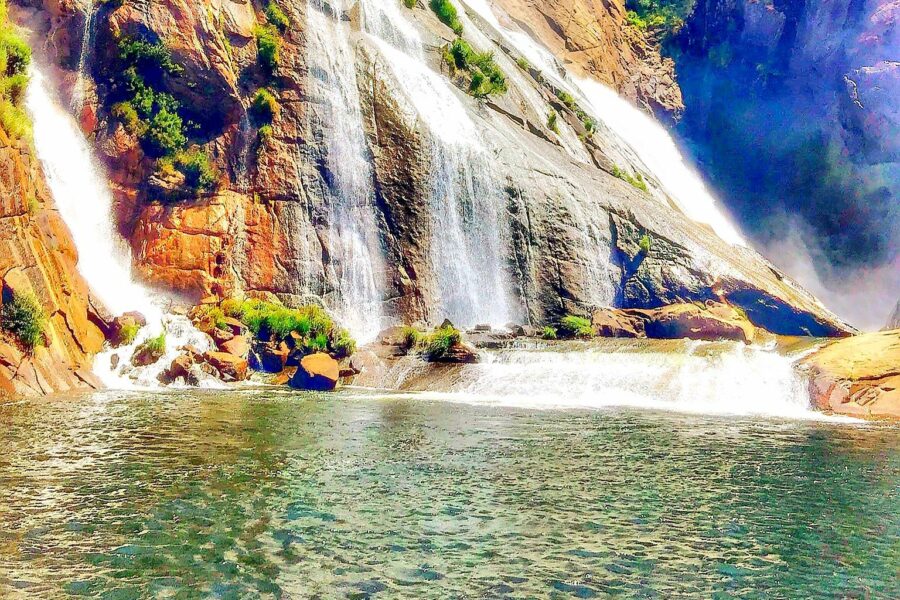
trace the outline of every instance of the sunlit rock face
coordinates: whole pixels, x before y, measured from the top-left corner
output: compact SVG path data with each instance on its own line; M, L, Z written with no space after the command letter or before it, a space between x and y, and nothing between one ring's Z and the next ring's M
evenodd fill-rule
M678 77L687 106L681 128L711 179L749 233L762 242L783 238L795 230L818 259L816 267L824 278L834 266L838 275L831 284L855 269L899 264L898 231L900 224L900 166L900 63L896 52L900 45L900 4L894 0L829 0L811 3L797 0L699 0L686 25L666 50L676 58ZM895 289L900 283L896 279L882 283Z
M665 184L668 178L598 116L596 133L588 135L582 117L559 97L570 88L581 111L597 110L588 95L557 64L542 72L522 66L520 53L480 11L461 11L465 38L478 49L492 52L507 77L508 93L479 101L464 92L469 85L449 75L439 51L455 37L422 2L413 10L383 0L320 4L297 1L282 3L291 25L282 33L279 66L269 75L259 66L253 28L266 20L249 2L163 0L159 2L97 5L84 75L89 79L82 122L108 172L119 230L131 244L136 269L144 280L192 297L248 291L272 292L290 303L315 294L346 319L440 322L446 316L461 324L514 321L538 322L604 305L643 307L710 299L730 300L780 333L833 335L848 328L752 249L723 240L713 227L691 220ZM207 153L219 177L219 188L190 197L165 198L170 183L156 176L156 162L112 112L117 36L131 34L163 42L182 71L162 78L161 87L181 101L186 117L199 122L190 139ZM574 70L609 82L647 108L678 109L677 88L646 72L665 65L647 49L622 39ZM280 105L264 140L244 112L262 86L272 87ZM591 7L596 17L564 37L588 39L622 21L621 5ZM75 8L44 21L48 37L60 38L59 28L85 23ZM493 17L528 36L501 7L488 8ZM567 11L584 16L586 3L553 8L562 23ZM623 179L641 173L647 191ZM670 168L686 170L681 160L667 161ZM551 110L559 115L553 128L547 119ZM721 216L711 204L706 216Z

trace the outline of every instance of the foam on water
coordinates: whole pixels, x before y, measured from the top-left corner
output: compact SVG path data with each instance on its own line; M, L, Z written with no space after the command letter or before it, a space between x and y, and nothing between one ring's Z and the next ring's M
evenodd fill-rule
M747 415L808 419L827 418L811 408L804 378L794 368L795 357L784 356L771 349L739 343L676 341L651 343L605 340L597 343L568 346L536 346L483 352L481 364L462 366L459 371L435 381L426 378L425 390L415 394L420 397L445 401L535 409L598 409L621 406L702 414ZM402 359L384 379L383 386L397 388L429 369L417 358Z

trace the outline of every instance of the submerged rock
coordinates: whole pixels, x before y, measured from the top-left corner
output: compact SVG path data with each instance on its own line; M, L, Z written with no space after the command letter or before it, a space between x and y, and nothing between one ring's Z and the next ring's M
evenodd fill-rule
M333 391L337 386L340 379L340 366L338 362L325 353L316 353L305 357L301 360L296 372L290 380L290 386L296 389L315 391Z
M885 418L900 419L900 329L890 331L865 334L832 342L803 360L800 366L809 373L809 392L813 403L820 409L834 413L866 418Z

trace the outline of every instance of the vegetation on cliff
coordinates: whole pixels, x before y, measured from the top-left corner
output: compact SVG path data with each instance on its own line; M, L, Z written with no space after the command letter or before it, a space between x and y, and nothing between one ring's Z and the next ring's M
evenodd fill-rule
M28 138L31 132L30 120L22 107L22 102L28 81L27 69L31 61L31 51L28 45L17 33L14 26L8 19L6 0L0 0L0 125L9 136L15 139Z
M0 309L0 329L14 336L26 350L31 350L44 343L47 317L41 305L33 294L13 293L3 299L3 303Z
M463 26L458 15L457 10L450 0L430 0L430 6L440 21L446 25L459 37L463 31Z
M466 74L468 78L468 93L477 98L486 98L492 95L503 95L508 89L505 76L494 60L493 53L489 52L477 52L463 39L458 37L444 50L444 59L450 70L451 74Z
M686 18L690 15L696 0L626 0L626 6L627 10L626 19L629 24L639 29L657 37L663 42L678 32L684 26Z

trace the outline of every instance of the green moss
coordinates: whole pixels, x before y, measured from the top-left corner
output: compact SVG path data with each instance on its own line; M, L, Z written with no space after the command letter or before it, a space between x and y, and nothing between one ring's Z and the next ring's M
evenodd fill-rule
M255 94L250 108L251 116L258 125L270 124L280 109L278 102L273 93L268 88L260 88Z
M14 336L26 350L31 350L44 343L47 318L42 306L34 295L30 293L14 293L9 295L4 295L2 308L0 308L0 328Z
M424 356L430 360L437 360L446 357L453 346L461 342L462 337L460 332L455 328L451 326L444 326L436 329L422 341Z
M637 172L633 175L622 169L616 165L614 165L611 172L612 175L622 180L627 182L637 189L648 193L648 187L641 173Z
M132 104L128 102L120 102L113 105L111 111L112 116L121 122L128 132L139 137L143 136L146 133L148 126L140 117Z
M543 327L541 337L546 340L556 340L558 337L558 332L556 328L548 325Z
M266 144L270 140L273 135L274 131L272 125L266 124L259 128L258 133L258 137L261 144Z
M265 14L268 22L281 32L286 31L290 24L289 19L277 3L270 1L265 10Z
M212 166L207 154L199 148L195 148L179 152L173 158L173 166L184 175L186 186L194 190L208 191L215 187L218 179L218 174Z
M258 26L255 30L255 35L257 43L257 54L260 65L271 75L278 67L280 63L280 55L281 39L278 29L270 25L271 26Z
M464 72L469 75L469 86L468 91L473 97L486 98L492 95L500 95L506 93L508 88L505 76L495 62L492 53L488 52L482 53L476 52L463 38L456 38L444 52L444 59L453 73Z
M429 6L437 16L439 20L447 26L458 36L462 34L463 30L463 26L459 18L458 12L450 0L430 0Z
M648 234L644 234L641 238L639 242L639 247L641 252L645 255L649 254L651 249L652 242Z
M547 123L547 127L556 134L560 133L558 122L558 115L556 111L551 109L548 114Z
M558 331L563 337L590 337L594 334L590 319L573 315L567 315L561 319L559 326Z

